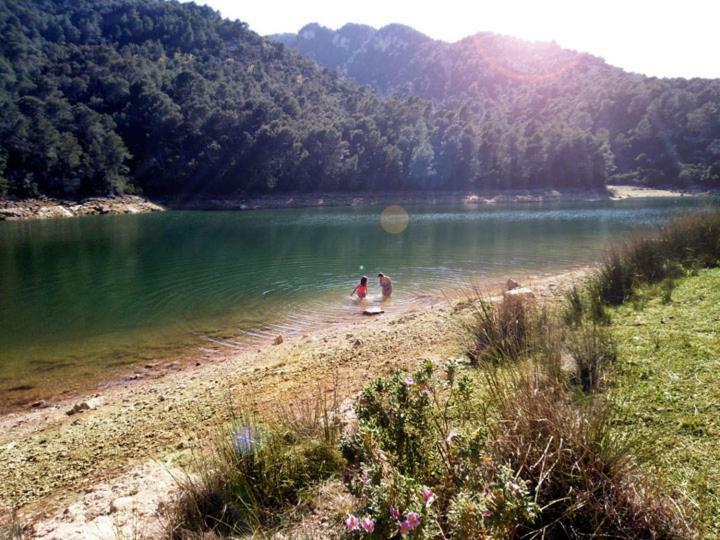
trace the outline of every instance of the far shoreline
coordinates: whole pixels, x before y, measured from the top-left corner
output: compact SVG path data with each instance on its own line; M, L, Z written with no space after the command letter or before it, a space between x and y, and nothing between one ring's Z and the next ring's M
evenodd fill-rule
M239 211L270 209L363 207L385 206L391 204L463 204L469 206L490 206L498 204L528 204L548 202L592 202L638 198L694 197L709 195L707 191L699 191L641 187L629 185L610 185L604 190L497 190L394 192L382 193L343 193L333 192L264 194L223 198L215 197L195 197L185 200L174 198L149 199L134 195L95 197L79 200L67 200L43 197L26 199L0 199L0 221L12 221L77 217L92 215L117 215L161 212L169 210Z

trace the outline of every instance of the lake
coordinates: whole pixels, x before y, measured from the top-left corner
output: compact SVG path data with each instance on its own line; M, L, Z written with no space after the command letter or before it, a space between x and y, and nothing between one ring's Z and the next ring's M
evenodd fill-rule
M241 347L270 343L275 336L294 334L359 317L359 307L347 298L362 274L370 275L371 293L378 293L376 275L380 270L393 277L395 293L389 313L440 300L446 291L512 276L543 275L595 262L609 242L638 228L656 226L672 215L703 203L695 198L672 199L636 199L595 203L549 203L511 206L408 206L408 227L401 233L388 232L381 224L381 208L290 209L237 212L185 212L0 223L0 408L72 391L85 381L104 379L138 365L204 348L229 352Z

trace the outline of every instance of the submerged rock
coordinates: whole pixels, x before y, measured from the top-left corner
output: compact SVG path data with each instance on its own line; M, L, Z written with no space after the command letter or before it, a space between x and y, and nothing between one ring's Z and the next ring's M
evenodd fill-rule
M275 339L274 338L273 345L279 345L283 343L284 341L284 339L282 335L278 335Z

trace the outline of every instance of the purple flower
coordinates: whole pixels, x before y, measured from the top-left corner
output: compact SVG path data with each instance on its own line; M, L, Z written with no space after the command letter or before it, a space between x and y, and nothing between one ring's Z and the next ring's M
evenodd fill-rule
M410 532L412 528L409 523L408 521L404 521L400 523L399 524L400 532L402 536L407 536Z
M521 486L514 482L511 481L506 484L506 488L511 491L513 495L518 496L522 493L522 489Z
M482 515L483 519L489 519L491 516L491 512L488 510L486 510L482 512Z
M424 504L429 506L433 501L435 496L431 489L427 488L428 487L423 487L421 490L422 499Z
M413 377L410 373L405 379L405 381L404 381L407 386L412 386L415 382Z
M358 518L351 514L349 514L345 522L346 527L347 531L354 531L359 530L359 523L360 525Z
M401 516L399 511L396 506L392 506L389 510L391 517L395 520L399 520Z
M455 430L451 430L448 435L446 439L447 444L451 444L456 437L458 436L458 432Z
M426 385L425 385L422 391L423 395L428 398L432 397L431 396L431 393L429 387Z
M246 454L251 452L256 443L256 435L255 430L247 426L242 426L235 429L232 434L234 444L236 449L239 453Z
M366 533L371 534L374 532L375 527L375 523L372 519L365 517L367 518L363 518L362 523L362 527L365 531Z
M369 478L368 474L366 470L364 470L361 475L361 479L364 484L367 484L369 480Z
M406 517L406 521L411 529L413 529L417 528L420 524L420 517L417 513L413 512L408 512Z

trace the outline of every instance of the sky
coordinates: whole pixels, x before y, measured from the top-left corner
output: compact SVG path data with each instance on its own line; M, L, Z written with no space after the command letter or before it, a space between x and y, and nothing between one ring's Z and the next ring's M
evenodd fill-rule
M251 29L263 35L297 31L307 23L316 22L331 28L337 28L348 22L362 23L377 27L392 23L408 25L434 38L453 42L475 33L488 31L536 41L555 41L561 46L602 57L609 63L627 70L660 77L720 77L720 0L476 0L472 1L446 0L425 1L357 0L350 2L339 0L194 0L211 6L227 17L247 22Z

